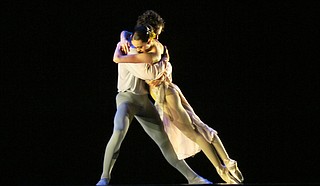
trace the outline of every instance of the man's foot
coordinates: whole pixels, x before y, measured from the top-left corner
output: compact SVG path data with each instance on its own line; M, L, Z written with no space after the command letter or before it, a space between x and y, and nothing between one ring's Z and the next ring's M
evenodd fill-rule
M103 178L101 179L100 179L98 183L97 182L96 186L104 186L109 184L109 180L107 178Z
M227 168L234 178L236 178L239 183L240 181L240 183L244 181L244 179L242 174L239 169L237 165L237 162L234 160L229 160L227 164L226 162L226 166Z
M193 178L195 179L189 180L189 184L214 184L212 182L200 176L196 176L198 177Z

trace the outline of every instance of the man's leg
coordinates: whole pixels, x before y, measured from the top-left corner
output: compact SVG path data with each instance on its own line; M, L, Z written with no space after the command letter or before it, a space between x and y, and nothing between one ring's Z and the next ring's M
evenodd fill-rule
M106 147L104 158L103 167L103 172L101 176L101 180L96 184L99 185L107 185L109 182L111 178L111 172L114 165L119 154L120 147L123 140L127 132L131 122L133 118L133 114L135 109L132 109L132 105L127 103L123 103L118 106L116 114L114 120L114 128L113 133Z

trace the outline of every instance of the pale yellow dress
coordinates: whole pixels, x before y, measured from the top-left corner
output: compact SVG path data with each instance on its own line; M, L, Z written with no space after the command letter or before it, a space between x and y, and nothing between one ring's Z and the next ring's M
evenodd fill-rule
M192 121L192 128L202 134L206 140L210 143L213 141L214 136L217 132L204 123L195 113L193 109L190 105L186 99L178 86L172 82L172 67L170 62L167 62L166 69L163 73L158 76L156 80L148 81L147 82L150 88L150 93L155 101L155 105L159 113L164 125L165 130L168 136L179 159L184 159L193 156L197 153L201 151L199 145L194 142L184 135L174 124L174 120L168 109L164 109L169 106L166 103L165 95L173 92L178 94L180 98L182 104L185 109L190 117Z

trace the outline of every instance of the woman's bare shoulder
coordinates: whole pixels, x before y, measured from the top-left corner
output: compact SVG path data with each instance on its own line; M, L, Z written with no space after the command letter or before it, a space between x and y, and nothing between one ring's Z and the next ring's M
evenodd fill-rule
M164 47L160 41L156 40L156 45L157 49L160 53L161 54L165 53L164 52Z

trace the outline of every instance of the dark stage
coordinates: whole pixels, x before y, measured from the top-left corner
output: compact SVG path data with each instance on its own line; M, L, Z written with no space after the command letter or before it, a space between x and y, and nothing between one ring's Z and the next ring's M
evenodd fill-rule
M138 16L148 9L157 11L166 22L160 41L168 47L173 70L173 82L178 85L201 120L217 131L230 157L238 161L238 165L245 178L244 186L316 185L319 181L319 110L319 22L320 1L293 1L289 0L267 1L239 1L235 0L215 1L203 0L193 1L41 1L1 1L1 8L1 59L1 91L2 125L1 134L0 185L95 185L100 178L105 147L112 133L114 115L116 111L115 98L117 91L117 65L111 60L122 29L132 31ZM183 185L187 180L166 162L157 146L142 129L138 122L134 120L122 145L119 157L112 173L111 185ZM202 152L185 161L200 175L215 183L223 182L209 161Z
M219 183L216 183L212 184L192 184L192 186L215 186L213 185L220 186L232 186L236 185L245 186L304 186L302 185L311 186L316 186L320 184L318 183L249 183L233 184ZM114 186L130 186L128 185L137 186L184 186L188 185L190 186L190 184L115 184ZM112 183L110 186L113 186Z
M315 186L320 184L318 183L247 183L235 184L219 183L215 183L213 184L192 184L190 185L197 186L207 186L211 185L211 186L215 185L228 186L236 185L245 186L295 186L310 185L310 186L314 185ZM126 186L130 185L137 186L145 185L143 186L168 186L189 185L191 184L116 184L115 185L119 186L121 185ZM112 185L113 184L109 185L112 186Z

